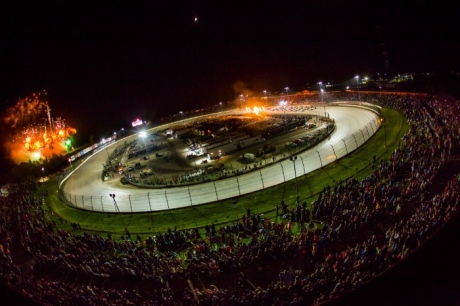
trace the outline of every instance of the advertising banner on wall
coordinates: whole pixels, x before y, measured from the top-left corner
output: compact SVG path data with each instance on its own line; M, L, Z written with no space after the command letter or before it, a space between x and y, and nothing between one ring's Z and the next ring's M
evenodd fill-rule
M92 151L100 146L104 145L116 140L116 135L113 136L106 139L104 139L100 142L92 145L92 146L86 148L77 153L76 154L69 157L71 161L74 161L88 153Z

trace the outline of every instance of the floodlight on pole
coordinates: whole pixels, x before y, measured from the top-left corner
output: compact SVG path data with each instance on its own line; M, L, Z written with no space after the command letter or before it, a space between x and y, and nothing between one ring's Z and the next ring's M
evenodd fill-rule
M319 85L321 97L321 103L323 103L324 113L324 117L326 117L326 113L325 104L323 100L323 95L324 89L322 87L323 83L321 81L316 84Z
M323 97L324 89L321 88L321 102L323 103L324 113L324 117L326 117L326 115L325 102L323 101Z
M286 99L287 103L289 103L288 94L289 87L285 87L284 89L286 90Z
M116 195L114 194L109 194L109 195L113 200L115 211L119 213L120 217L125 228L126 233L128 233L128 230L124 221L121 215L121 213L119 209L118 205L115 199Z
M287 126L286 113L286 109L287 101L280 101L279 104L281 105L284 112L284 118L285 128L287 132Z
M358 99L359 102L360 99L359 84L359 75L356 75L355 77L357 84Z
M147 158L149 159L149 155L148 151L146 147L145 138L147 137L147 133L145 131L141 131L139 134L139 135L142 139L144 144L144 148L147 154Z
M295 182L296 186L296 199L298 199L298 186L297 182L296 167L295 161L297 160L297 156L295 155L293 156L291 156L290 159L293 163L294 167Z

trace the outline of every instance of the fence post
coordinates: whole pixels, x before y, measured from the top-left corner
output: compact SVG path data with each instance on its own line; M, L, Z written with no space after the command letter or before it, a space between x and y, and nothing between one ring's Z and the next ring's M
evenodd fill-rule
M299 156L302 162L304 173L305 175L306 173L306 172L303 159L299 154Z
M130 200L130 195L128 195L128 198L130 205L131 212L133 212L132 207L131 198Z
M92 196L90 196L90 200L92 209L94 211L93 201L92 200Z
M355 141L356 145L356 149L359 147L355 136L353 133L352 135Z
M347 155L349 153L347 147L346 143L344 139L342 139L343 142L346 149Z
M320 154L318 150L316 150L317 153L319 158L321 167L323 166L322 161Z
M84 209L84 195L82 195L82 203Z
M236 177L238 187L239 193L240 196L241 194L241 192L239 182L238 177Z
M367 131L368 135L369 138L370 136L369 132L367 126L367 124L365 127Z
M376 129L378 129L378 126L377 121L375 118L373 121Z
M190 190L190 186L188 184L187 188L188 186L188 191L190 199L191 206L193 206L191 194Z
M264 184L263 177L260 169L259 171L260 175L263 189L265 189Z
M363 143L365 141L365 137L363 132L361 131L363 130L359 130L361 133L363 137Z
M104 212L103 204L102 197L101 195L101 204L102 212Z
M167 196L167 192L165 189L165 197L168 208L169 209L170 209L168 200Z
M372 122L373 122L372 120L369 124L372 130L373 134L375 134L375 131L373 125L372 127ZM375 119L374 118L374 120L375 120Z
M278 164L281 166L283 177L283 183L285 183L286 182L285 177L284 168L281 162Z
M219 200L217 191L216 187L215 182L213 182L214 190L215 188L216 199Z
M147 194L148 200L150 211L152 211L151 204L150 200L149 193Z
M334 148L332 144L331 145L332 149L334 154L336 158L336 161L338 159Z

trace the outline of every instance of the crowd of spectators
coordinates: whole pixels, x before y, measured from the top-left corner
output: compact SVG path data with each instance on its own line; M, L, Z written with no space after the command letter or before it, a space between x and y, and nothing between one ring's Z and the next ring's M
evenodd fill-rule
M456 115L460 113L457 102L448 96L429 97L406 95L379 95L363 94L362 100L401 110L410 124L410 129L404 136L388 160L374 158L371 162L372 172L362 180L352 178L324 188L311 203L299 201L290 205L281 203L280 217L274 221L261 215L251 214L250 207L241 220L219 227L211 223L200 233L199 229L179 230L175 228L158 235L145 237L130 235L119 240L94 234L81 234L78 225L73 233L60 230L58 225L49 218L50 211L44 208L45 195L39 193L40 183L27 183L4 186L8 193L0 199L0 269L1 281L16 291L33 300L46 305L237 305L304 305L315 304L335 297L372 279L402 259L419 246L456 213L459 203L460 184L457 177L448 180L443 191L432 193L432 186L449 159L452 147L459 140L460 128ZM261 274L274 268L279 268L275 278L266 281L263 286L257 286L244 279L243 273ZM148 283L150 290L126 290L120 287L120 280L135 284ZM209 284L225 277L229 286L221 288ZM67 284L55 275L70 277L84 281ZM29 268L19 264L19 256L31 258ZM285 268L284 262L291 262L291 268ZM347 93L336 98L347 100ZM299 230L293 231L295 225Z

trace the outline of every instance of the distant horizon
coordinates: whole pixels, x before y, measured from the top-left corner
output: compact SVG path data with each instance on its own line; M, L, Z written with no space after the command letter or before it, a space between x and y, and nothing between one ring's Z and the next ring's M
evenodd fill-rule
M162 113L159 112L153 117L148 118L142 114L134 118L120 117L120 126L113 126L104 125L105 120L101 120L102 125L95 129L82 128L84 124L76 122L77 126L77 134L73 135L74 141L74 147L81 147L90 144L90 137L93 136L95 142L96 142L105 137L110 137L115 132L119 132L121 128L125 128L128 131L133 129L131 126L131 122L137 118L141 118L143 120L152 122L154 125L159 124L158 120L162 118L166 118L177 113L182 112L186 113L196 109L210 107L218 105L221 101L225 105L234 102L239 95L235 94L232 100L219 101L219 103L211 103L195 106L187 105L183 107L176 105L172 108L164 108ZM340 80L335 84L329 84L334 87L334 91L338 88L343 89L348 81L353 87L354 84L353 79ZM289 88L289 94L299 93L307 88L310 90L319 90L316 88L319 84L313 84L301 89ZM277 90L265 89L271 96L282 95L284 94L284 88L280 86ZM264 91L256 92L246 87L243 89L238 89L248 93L252 96L265 96ZM55 109L52 96L50 95L45 99L50 102L50 106ZM415 72L421 74L433 75L433 72ZM57 103L56 108L56 110L59 114L61 110L57 108L63 106L58 104ZM388 75L385 79L390 79L398 74L393 75ZM70 117L70 122L75 121L75 118ZM369 75L369 77L369 78L378 77ZM362 77L367 77L368 75L364 75ZM326 80L324 84L328 83ZM244 83L243 86L247 86ZM55 119L57 116L53 116ZM68 118L63 118L67 120Z

